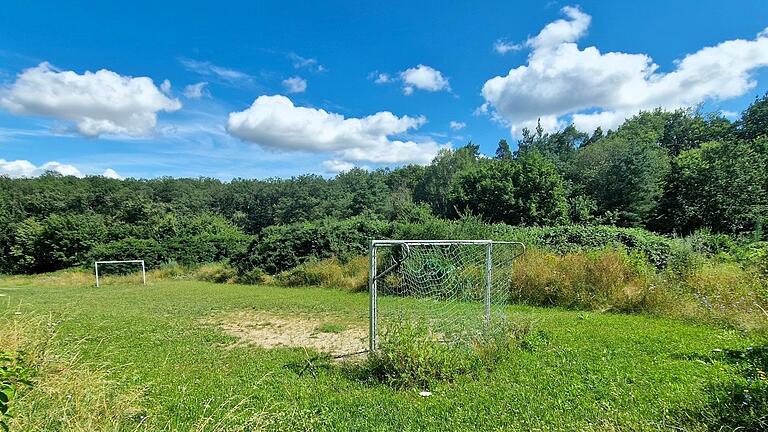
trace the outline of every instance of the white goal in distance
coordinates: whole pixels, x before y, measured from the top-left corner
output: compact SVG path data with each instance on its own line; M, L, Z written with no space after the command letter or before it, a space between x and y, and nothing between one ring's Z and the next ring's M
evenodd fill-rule
M94 265L95 271L96 283L96 287L100 287L100 282L99 265L110 264L116 264L135 263L141 265L142 281L143 285L146 285L146 277L145 264L144 260L112 260L110 261L95 261Z
M513 261L525 252L525 245L518 242L483 240L374 240L370 242L369 261L369 291L370 295L369 334L369 351L375 351L379 344L380 335L387 331L388 325L406 321L429 327L429 332L437 338L447 341L456 341L482 332L493 320L503 320L510 295L512 267Z

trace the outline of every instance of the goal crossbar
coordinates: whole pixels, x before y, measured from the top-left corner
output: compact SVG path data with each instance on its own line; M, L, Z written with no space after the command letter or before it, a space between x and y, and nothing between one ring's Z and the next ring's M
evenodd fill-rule
M141 263L142 279L143 285L146 285L146 275L145 264L144 260L105 260L103 261L95 261L94 264L96 280L96 287L100 287L99 268L98 269L99 264L110 264L133 263Z

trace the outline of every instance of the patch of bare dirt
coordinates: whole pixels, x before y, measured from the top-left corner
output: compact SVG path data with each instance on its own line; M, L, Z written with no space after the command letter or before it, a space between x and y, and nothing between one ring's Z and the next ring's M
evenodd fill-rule
M367 349L367 330L360 326L354 326L329 319L298 314L292 315L278 314L261 311L236 311L217 316L205 321L216 326L226 333L240 339L229 347L256 345L269 349L279 347L303 347L313 349L319 352L334 355L352 354Z

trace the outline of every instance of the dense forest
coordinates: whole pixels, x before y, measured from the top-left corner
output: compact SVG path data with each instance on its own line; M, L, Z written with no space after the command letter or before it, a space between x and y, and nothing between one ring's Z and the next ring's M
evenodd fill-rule
M33 273L91 264L95 258L144 258L153 266L172 261L191 264L231 259L275 271L301 261L308 249L327 249L326 254L339 252L317 243L334 243L318 233L360 246L367 236L415 234L392 229L398 223L420 223L474 217L496 226L594 228L598 230L642 228L666 236L686 236L701 230L754 241L764 239L763 226L768 215L768 95L755 100L734 122L721 115L690 110L641 112L614 130L583 133L570 126L553 133L525 129L516 150L502 139L494 155L482 155L475 143L441 153L427 166L408 166L370 171L354 169L329 179L314 174L286 179L237 179L227 182L207 178L191 179L160 178L115 180L97 176L78 178L49 173L36 178L12 179L0 176L0 273ZM297 232L307 232L300 245L294 244ZM281 253L281 258L262 258Z

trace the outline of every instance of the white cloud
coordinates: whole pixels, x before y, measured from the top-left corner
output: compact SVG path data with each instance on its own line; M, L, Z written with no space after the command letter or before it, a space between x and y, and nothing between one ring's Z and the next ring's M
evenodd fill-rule
M282 84L288 93L302 93L306 91L307 85L307 81L300 77L291 77L282 81Z
M581 50L575 42L585 35L592 18L576 7L566 7L561 10L567 16L545 26L538 35L527 40L525 46L531 49L527 64L511 69L507 75L494 77L484 84L482 94L493 109L493 114L510 126L513 135L518 135L522 127L531 127L541 117L543 127L559 127L571 121L581 130L590 131L599 125L605 129L615 128L626 118L640 111L661 107L669 109L693 106L708 100L724 100L742 95L757 86L752 73L757 69L768 65L768 32L763 31L753 40L730 40L711 47L706 47L675 62L675 69L667 73L658 72L658 67L648 55L617 52L601 53L594 45Z
M56 161L51 161L39 166L37 166L26 160L21 160L7 161L0 158L0 176L6 176L13 178L33 177L38 176L48 171L54 171L64 175L70 175L83 178L83 174L74 166L67 164L63 164Z
M452 130L457 131L465 128L467 123L455 121L450 121L449 126Z
M353 163L345 161L339 160L327 160L322 162L322 165L326 172L335 174L352 170L355 166Z
M389 74L385 73L378 73L374 81L377 84L384 84L389 83L393 81L393 79Z
M118 174L114 169L108 168L100 175L107 178L114 179L122 180L123 178L122 176Z
M160 88L163 93L167 95L170 95L172 86L170 80L166 79L161 83Z
M281 95L258 97L250 107L243 111L230 113L227 128L228 132L234 136L267 148L283 151L303 151L333 154L336 159L348 162L369 162L385 164L412 163L428 163L444 146L432 141L420 142L396 140L389 137L403 134L412 129L416 129L427 121L424 117L398 117L389 112L379 112L363 118L346 118L342 115L315 108L295 106L289 98Z
M514 44L508 41L500 39L495 42L493 47L496 52L503 55L511 51L518 51L523 48L523 44Z
M181 103L176 99L171 99L162 93L148 77L126 77L105 69L94 72L86 71L83 75L72 71L60 71L55 69L48 63L44 62L19 74L15 82L0 91L0 106L14 114L51 117L75 122L76 130L83 135L93 137L106 133L140 136L149 134L156 125L158 111L174 111L181 108Z
M295 53L289 53L288 57L292 62L294 68L299 69L307 69L311 71L318 72L323 72L327 69L314 58L306 58L299 55Z
M205 96L209 96L209 92L207 91L206 87L208 83L206 82L197 82L199 83L192 84L185 86L183 93L186 98L191 99L199 99Z
M233 85L246 84L253 84L253 77L247 73L233 69L220 66L207 61L201 61L185 58L178 58L179 62L188 70L203 76L208 76L225 82Z
M420 64L413 68L411 68L399 73L404 85L403 90L404 94L409 95L413 93L414 89L417 89L434 92L444 90L451 91L448 79L444 77L440 71L426 65Z

